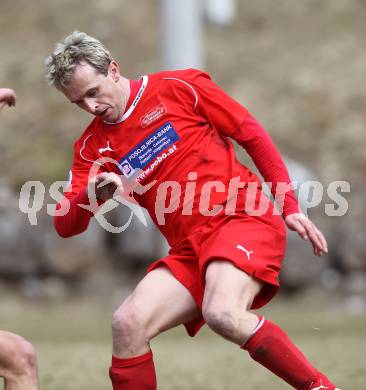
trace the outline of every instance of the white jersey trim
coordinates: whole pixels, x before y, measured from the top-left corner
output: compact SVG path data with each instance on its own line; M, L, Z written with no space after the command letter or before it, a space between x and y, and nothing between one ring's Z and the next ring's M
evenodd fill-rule
M121 118L120 118L115 122L110 122L104 121L104 123L109 124L117 124L122 122L128 118L130 116L140 100L147 86L148 82L148 77L149 76L146 75L142 76L142 84L136 96L128 110L123 114Z
M89 138L93 135L95 134L93 133L89 135L84 139L82 148L80 149L79 154L82 159L88 162L90 162L94 164L95 163L99 165L103 165L99 163L94 160L87 159L82 153L86 146L86 143Z
M178 78L169 77L165 77L164 80L174 80L179 81L183 83L189 87L190 87L193 92L195 96L195 102L194 109L195 109L198 103L198 96L195 90L190 84L185 81Z
M263 326L265 319L263 316L262 318L257 325L253 330L250 336L250 337L252 336Z

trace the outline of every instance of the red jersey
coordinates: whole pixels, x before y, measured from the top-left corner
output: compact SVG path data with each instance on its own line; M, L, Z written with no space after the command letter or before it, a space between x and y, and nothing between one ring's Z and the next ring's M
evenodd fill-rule
M144 76L132 103L117 123L112 124L106 123L99 117L95 118L74 146L74 159L72 170L71 189L65 195L72 205L68 215L55 217L55 226L60 235L67 236L79 233L86 229L92 213L79 207L78 204L89 204L86 191L90 170L94 162L102 157L111 157L119 164L105 163L100 170L115 172L129 178L138 170L138 181L143 185L156 181L152 188L140 195L134 194L136 201L149 212L152 219L172 246L214 217L228 201L229 180L236 178L245 183L261 181L236 158L233 145L228 137L235 137L239 143L243 143L238 131L250 116L245 108L212 82L209 75L197 70L189 69L177 71L167 71ZM286 205L288 214L298 211L297 201L291 192ZM157 212L159 205L164 207L168 204L169 211L162 216ZM289 181L287 172L279 159L283 180ZM246 191L240 191L238 207L244 205L239 201ZM202 208L202 201L205 194L208 200Z

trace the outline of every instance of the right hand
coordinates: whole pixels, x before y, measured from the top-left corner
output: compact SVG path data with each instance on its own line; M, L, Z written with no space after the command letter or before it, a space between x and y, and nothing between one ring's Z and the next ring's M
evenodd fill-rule
M96 198L105 201L111 199L115 196L118 195L122 196L124 191L121 179L118 175L112 172L102 172L88 182L88 194L90 199L95 193Z
M15 93L12 89L4 88L0 88L0 110L6 105L11 106L15 106L16 102L16 97Z
M314 254L317 256L321 256L324 253L328 253L328 247L327 242L322 232L316 227L314 223L307 218L303 213L295 213L289 215L285 217L285 222L287 226L290 230L296 231L304 240L309 240L313 247Z

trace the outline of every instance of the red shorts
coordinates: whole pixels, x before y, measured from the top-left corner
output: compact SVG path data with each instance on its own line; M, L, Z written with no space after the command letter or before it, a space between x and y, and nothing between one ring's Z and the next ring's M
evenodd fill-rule
M167 256L149 265L148 272L160 266L166 266L171 271L175 278L189 290L198 307L202 308L205 283L205 271L210 261L229 261L245 273L265 282L264 287L254 300L251 308L256 309L263 306L273 298L279 287L279 274L286 247L286 228L281 216L272 216L272 206L264 216L250 216L242 212L231 216L218 216L211 218L208 224L203 226L171 248ZM193 337L205 323L202 316L185 324L188 334Z

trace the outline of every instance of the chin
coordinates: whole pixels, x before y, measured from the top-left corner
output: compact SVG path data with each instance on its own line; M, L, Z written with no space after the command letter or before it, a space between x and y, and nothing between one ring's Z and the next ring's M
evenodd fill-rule
M119 116L114 115L110 115L102 119L106 122L111 123L116 123L118 121L119 117Z
M112 123L117 123L119 119L119 117L114 117L109 119L106 121Z

